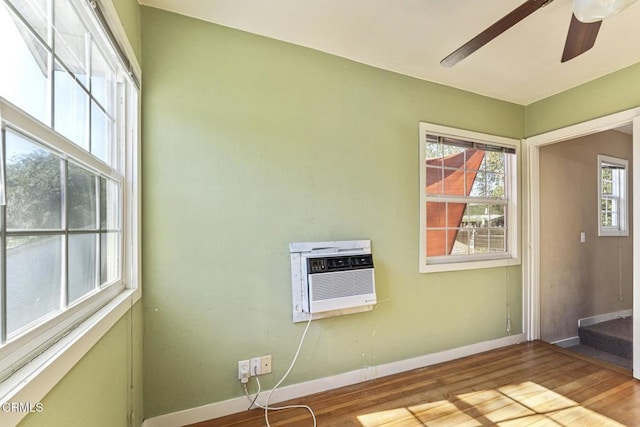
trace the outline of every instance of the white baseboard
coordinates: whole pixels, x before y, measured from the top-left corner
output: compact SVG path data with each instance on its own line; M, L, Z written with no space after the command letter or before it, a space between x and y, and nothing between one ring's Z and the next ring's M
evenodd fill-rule
M568 338L556 341L551 343L560 347L565 348L571 347L580 344L580 338L577 336L569 338Z
M632 308L627 310L624 310L616 312L604 314L586 318L580 319L578 321L578 327L585 326L589 326L598 323L619 318L624 318L632 316L633 312Z
M272 404L301 397L390 375L440 363L526 341L523 333L431 354L375 366L360 369L332 376L279 388L270 399ZM172 427L200 422L228 415L246 410L249 403L245 396L231 399L181 411L158 416L144 420L142 427ZM262 391L266 395L269 390Z

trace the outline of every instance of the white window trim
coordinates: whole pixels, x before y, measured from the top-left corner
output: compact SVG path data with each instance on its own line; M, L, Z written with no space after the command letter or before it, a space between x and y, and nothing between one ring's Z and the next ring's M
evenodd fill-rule
M127 123L127 132L134 137L135 144L127 144L127 159L125 179L122 190L125 207L122 229L124 244L122 255L125 264L121 284L115 284L101 292L90 297L82 305L73 307L57 315L54 323L44 323L3 346L3 365L9 366L20 362L25 356L43 346L48 340L60 334L59 330L74 327L52 345L0 383L0 404L7 402L39 402L55 385L108 331L141 297L140 244L141 238L140 221L140 190L139 129L134 127L135 123ZM0 123L4 120L38 140L59 138L56 143L62 145L72 153L79 148L59 137L44 125L36 122L14 106L0 98ZM0 412L1 424L15 425L29 413L22 412ZM77 319L85 317L83 321L75 326ZM133 111L139 115L139 104Z
M48 330L67 325L72 326L74 321L72 316L81 317L86 313L97 310L54 344L14 373L0 384L0 404L7 402L39 402L108 331L122 317L126 314L141 297L140 244L140 201L139 180L140 169L139 152L140 138L136 137L136 143L129 146L126 180L123 187L126 218L123 218L123 237L127 245L123 251L124 272L123 277L124 286L112 286L104 292L91 297L92 302L75 310L71 309L59 316L54 325L43 324L13 342L9 342L3 350L8 350L7 359L18 361L27 353L42 345L41 333L46 340ZM27 127L33 136L48 131L44 125L36 125L21 112L0 98L0 121L5 119L16 125L25 125L30 121ZM5 413L0 411L0 420L2 424L15 425L29 413L11 412ZM139 130L132 127L130 122L128 132L139 136ZM129 173L137 168L137 175Z
M122 229L124 244L122 256L124 270L123 277L125 289L115 296L100 309L78 325L42 353L22 367L0 384L0 405L6 402L36 403L41 401L118 321L129 313L142 296L140 260L141 230L141 162L139 157L141 140L140 127L141 97L139 93L136 97L128 96L129 110L137 114L137 122L132 123L127 120L125 132L132 138L133 144L127 144L125 180L122 187L125 218L123 218ZM139 79L141 75L141 68L118 17L117 12L111 0L99 0L100 5L111 30L128 56L134 75ZM6 101L4 106L0 105L0 122L4 117L20 128L32 131L36 139L43 140L41 132L47 132L45 128L34 127L31 120ZM4 425L16 425L30 413L26 412L0 412L0 423ZM68 148L71 155L78 148L70 144Z
M618 237L629 236L628 213L628 184L629 180L628 165L628 160L600 154L597 156L598 178L598 204L597 208L598 222L598 237ZM624 167L624 177L619 184L621 188L619 193L619 214L618 219L619 223L619 227L611 227L603 226L601 219L602 185L602 163L611 164Z
M521 209L519 201L520 184L521 144L520 140L438 125L424 122L419 122L419 142L420 202L419 273L427 273L477 269L517 265L521 263L520 256L520 227ZM426 205L427 199L425 191L426 185L426 169L424 163L425 146L427 133L429 134L506 147L515 148L516 152L512 167L516 168L516 173L509 176L511 179L506 183L509 187L510 196L507 203L508 215L507 242L508 254L497 257L491 254L465 257L457 257L455 262L447 262L446 257L428 263L426 255Z
M123 316L130 312L133 306L141 298L141 292L139 288L125 291L51 347L0 384L0 404L7 402L21 402L34 404L40 402L55 386ZM16 425L29 414L24 412L1 412L0 420L3 425Z

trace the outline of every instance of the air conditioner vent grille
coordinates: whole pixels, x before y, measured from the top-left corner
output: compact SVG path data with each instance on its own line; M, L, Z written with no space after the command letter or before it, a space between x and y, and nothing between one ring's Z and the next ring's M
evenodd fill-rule
M315 274L309 276L310 282L310 294L312 301L317 301L348 297L358 295L375 293L373 274L373 269L362 269L356 270Z

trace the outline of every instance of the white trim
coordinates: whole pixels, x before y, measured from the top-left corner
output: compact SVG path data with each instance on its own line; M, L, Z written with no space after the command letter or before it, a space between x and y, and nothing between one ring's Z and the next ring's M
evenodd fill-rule
M617 128L630 123L635 117L640 115L640 107L636 107L628 110L580 123L527 138L525 140L528 147L538 147L576 138Z
M140 299L140 291L129 290L124 292L50 348L27 365L0 384L0 403L10 402L35 403L40 402L46 395L123 316L132 309L133 305ZM15 412L0 412L0 425L16 425L29 413Z
M529 249L526 261L527 266L523 284L524 299L528 303L524 308L526 318L525 323L527 340L540 339L540 244L539 155L540 147L616 128L633 122L633 170L640 171L640 106L628 110L616 113L527 138L523 147L526 152L528 174L530 181L526 189L528 193L525 199L529 201L526 230L528 241L524 243ZM635 270L633 275L634 303L634 356L634 376L640 379L640 274ZM634 261L632 265L640 265L640 233L634 233L633 252ZM635 197L633 203L633 223L640 224L640 197ZM633 176L634 188L640 188L640 174L634 172Z
M580 344L580 338L577 336L573 337L572 337L552 342L551 344L553 344L559 347L564 348L572 347Z
M585 318L578 319L578 327L590 326L591 325L619 318L624 318L632 316L633 312L632 308L627 310L624 310Z
M269 403L276 403L288 400L300 398L311 394L321 392L415 369L436 364L523 342L525 338L523 334L519 334L434 353L376 366L368 367L332 376L279 388ZM170 427L191 424L208 420L243 411L247 409L248 402L245 396L235 398L198 407L154 417L144 420L142 427ZM239 383L238 390L242 390ZM269 389L262 392L268 393Z
M640 380L640 272L636 266L640 266L640 232L633 232L633 263L634 269L632 277L633 287L633 377ZM633 137L632 170L632 176L633 188L637 193L640 188L640 116L635 116L632 121ZM633 197L633 209L632 218L633 224L640 224L640 197Z
M531 190L531 176L538 174L538 170L530 170L530 161L531 151L526 149L526 140L522 139L522 162L521 166L522 176L522 183L521 192L525 195L529 194L529 197L522 197L523 202L522 211L522 237L523 241L522 250L523 257L522 270L522 283L523 289L522 300L523 306L522 319L523 331L526 335L527 341L531 341L539 337L539 325L531 320L539 318L539 313L535 313L536 306L533 301L540 297L533 292L526 292L526 284L533 273L531 269L531 260L535 257L539 258L539 251L535 252L532 244L533 240L531 230L532 219L531 218L531 206L535 204L532 198L534 194Z
M141 82L142 74L142 70L125 30L121 22L118 14L112 0L99 0L100 6L109 27L117 41L124 50L136 76Z

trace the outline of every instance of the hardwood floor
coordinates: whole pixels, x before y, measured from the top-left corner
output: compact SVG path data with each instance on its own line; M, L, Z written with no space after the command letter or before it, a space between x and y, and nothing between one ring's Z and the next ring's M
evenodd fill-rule
M333 426L472 426L489 425L512 426L640 426L640 382L633 379L630 372L541 342L534 342L511 346L473 356L326 392L279 404L293 403L310 405L315 411L318 427ZM263 409L255 409L193 425L198 427L239 426L248 427L265 425ZM270 425L275 426L313 426L311 417L304 408L269 412Z

